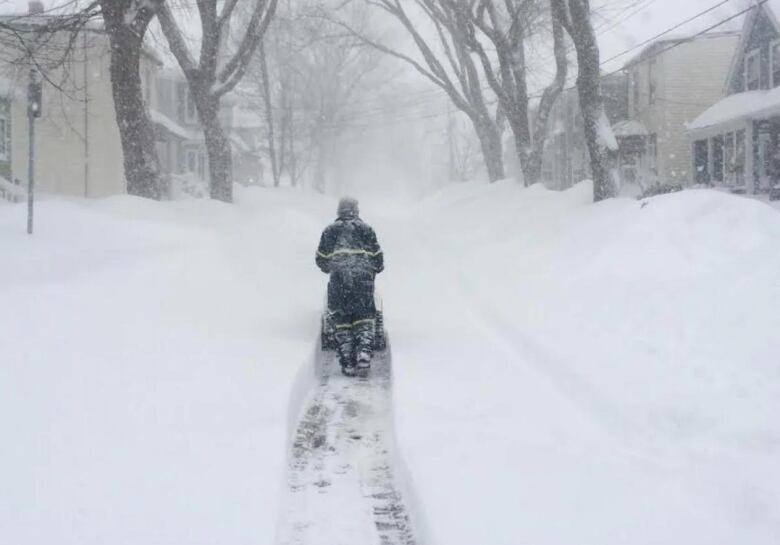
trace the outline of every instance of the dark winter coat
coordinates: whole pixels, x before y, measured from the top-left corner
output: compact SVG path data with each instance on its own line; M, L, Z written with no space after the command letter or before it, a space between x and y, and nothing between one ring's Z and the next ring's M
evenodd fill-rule
M327 227L322 234L316 256L316 263L323 272L330 274L336 273L341 270L359 270L375 274L380 272L384 269L383 254L374 231L370 226L357 217L349 218L339 218Z
M332 311L345 315L342 319L346 323L373 317L375 312L374 301L374 278L384 267L382 251L372 228L357 217L340 217L332 224L326 228L322 234L316 257L316 264L324 272L330 274L328 289L328 306Z

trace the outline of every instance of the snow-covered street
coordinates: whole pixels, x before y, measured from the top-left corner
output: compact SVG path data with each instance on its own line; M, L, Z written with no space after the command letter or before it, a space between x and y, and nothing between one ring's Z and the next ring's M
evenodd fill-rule
M456 184L420 202L400 205L365 196L362 216L376 228L388 267L377 279L392 345L392 382L388 360L379 359L369 382L351 381L333 373L334 361L314 357L326 279L312 263L319 233L332 218L336 200L301 190L239 189L235 206L206 201L156 203L125 196L95 201L53 198L40 202L36 236L24 235L24 205L0 204L0 436L0 543L81 545L286 544L598 544L775 545L780 539L780 342L776 333L780 306L780 213L763 203L715 191L690 191L639 201L619 198L593 205L587 183L562 193L503 182Z

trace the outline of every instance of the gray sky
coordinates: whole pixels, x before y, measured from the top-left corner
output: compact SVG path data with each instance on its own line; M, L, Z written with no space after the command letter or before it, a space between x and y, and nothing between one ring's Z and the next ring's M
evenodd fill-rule
M606 59L627 49L708 8L717 4L723 0L601 0L609 5L595 21L595 25L598 30L602 58ZM743 7L747 0L731 0L719 9L680 28L674 34L688 34L698 31L719 21ZM24 12L27 7L27 0L0 0L0 10L7 12ZM604 67L608 70L614 70L632 56L627 54ZM44 0L44 4L48 7L59 5L64 0ZM736 23L732 22L730 28L734 29Z

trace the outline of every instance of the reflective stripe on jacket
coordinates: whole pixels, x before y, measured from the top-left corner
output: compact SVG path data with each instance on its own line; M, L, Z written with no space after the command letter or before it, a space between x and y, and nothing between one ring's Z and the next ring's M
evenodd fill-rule
M315 259L318 266L324 273L330 273L337 269L360 269L369 271L375 274L381 272L384 267L382 251L374 231L370 226L358 218L339 218L323 231Z

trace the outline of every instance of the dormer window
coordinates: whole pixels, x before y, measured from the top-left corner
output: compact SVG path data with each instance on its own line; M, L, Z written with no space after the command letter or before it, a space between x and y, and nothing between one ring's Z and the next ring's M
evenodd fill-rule
M770 55L771 77L771 83L773 88L779 86L780 86L780 40L774 40L770 45Z
M754 49L745 56L744 67L745 90L748 91L760 89L760 62L759 49Z

